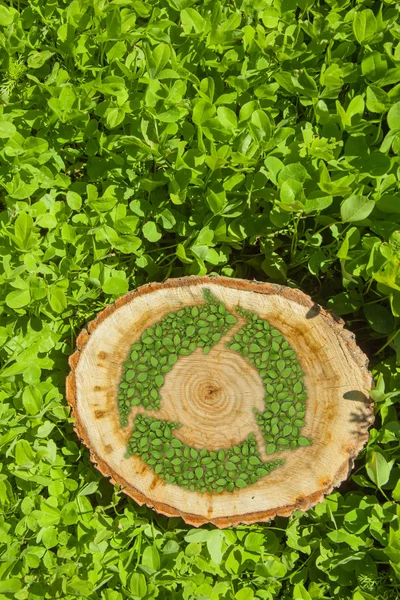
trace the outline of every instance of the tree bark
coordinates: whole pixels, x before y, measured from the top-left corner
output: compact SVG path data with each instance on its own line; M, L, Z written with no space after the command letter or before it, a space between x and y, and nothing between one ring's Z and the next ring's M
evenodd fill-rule
M356 344L353 334L344 328L344 322L314 303L301 291L283 286L215 276L189 277L145 285L119 298L99 314L77 337L77 350L69 359L71 371L67 379L67 400L71 406L77 435L90 450L91 459L100 471L138 503L146 505L167 516L179 516L194 527L210 522L220 528L269 520L277 515L288 516L295 510L308 510L347 478L355 458L368 439L368 429L374 420L369 391L373 387L367 359Z

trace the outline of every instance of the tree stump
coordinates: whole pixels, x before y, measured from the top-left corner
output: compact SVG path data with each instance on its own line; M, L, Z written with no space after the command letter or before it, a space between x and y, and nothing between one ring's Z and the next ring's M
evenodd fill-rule
M216 276L192 277L145 285L119 298L99 314L77 338L77 350L70 358L71 371L67 380L67 397L76 421L75 431L88 448L96 467L136 501L169 516L180 516L195 527L208 522L224 527L270 520L276 515L289 516L295 509L308 510L347 478L355 457L368 440L368 429L373 421L373 405L368 396L372 384L367 358L356 345L353 334L343 328L344 323L313 302L301 291L282 286Z

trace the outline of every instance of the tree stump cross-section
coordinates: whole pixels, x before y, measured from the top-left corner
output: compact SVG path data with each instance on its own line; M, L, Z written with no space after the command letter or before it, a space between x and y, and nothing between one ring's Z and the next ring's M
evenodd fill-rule
M347 476L353 460L368 439L368 428L373 421L373 407L368 395L372 380L367 368L367 359L356 345L352 334L343 328L344 323L316 305L303 292L282 286L220 277L174 278L162 284L148 284L120 298L101 313L78 337L77 350L70 360L71 372L67 380L67 398L73 409L77 433L90 450L92 458L102 473L121 485L126 493L137 501L169 516L181 516L186 522L197 526L210 521L220 527L268 520L277 515L289 515L296 509L305 510L318 502Z

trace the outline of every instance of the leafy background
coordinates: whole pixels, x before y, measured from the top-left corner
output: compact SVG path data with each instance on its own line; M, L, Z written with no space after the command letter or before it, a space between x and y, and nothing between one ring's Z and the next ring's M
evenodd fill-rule
M72 0L2 0L0 7L0 56L1 344L0 439L3 460L0 475L0 599L129 599L309 599L392 600L400 597L399 467L400 437L398 410L400 343L400 5L394 1L346 0ZM68 358L78 331L114 298L144 283L187 274L210 273L272 281L303 289L324 306L343 316L370 359L375 381L376 422L349 480L314 509L268 523L219 531L215 527L189 528L180 518L168 519L136 504L99 475L76 438L64 394Z

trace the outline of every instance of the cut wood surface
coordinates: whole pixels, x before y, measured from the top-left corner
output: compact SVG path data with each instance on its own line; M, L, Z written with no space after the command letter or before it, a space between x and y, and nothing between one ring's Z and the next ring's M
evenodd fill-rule
M77 434L90 450L91 458L101 472L116 482L136 501L169 516L181 516L187 523L197 526L209 522L221 527L269 520L277 515L288 516L296 509L307 510L347 478L355 457L368 440L368 429L373 421L373 405L368 394L372 386L367 359L342 321L320 307L301 291L277 285L220 277L205 276L176 279L145 285L123 296L99 314L77 338L77 350L70 358L71 372L67 380L67 398L72 408ZM209 316L213 329L195 320L201 327L191 325L191 311L197 315L195 306ZM182 331L204 346L189 346ZM143 347L152 364L146 374ZM173 340L165 340L168 326ZM153 384L156 374L160 385Z

